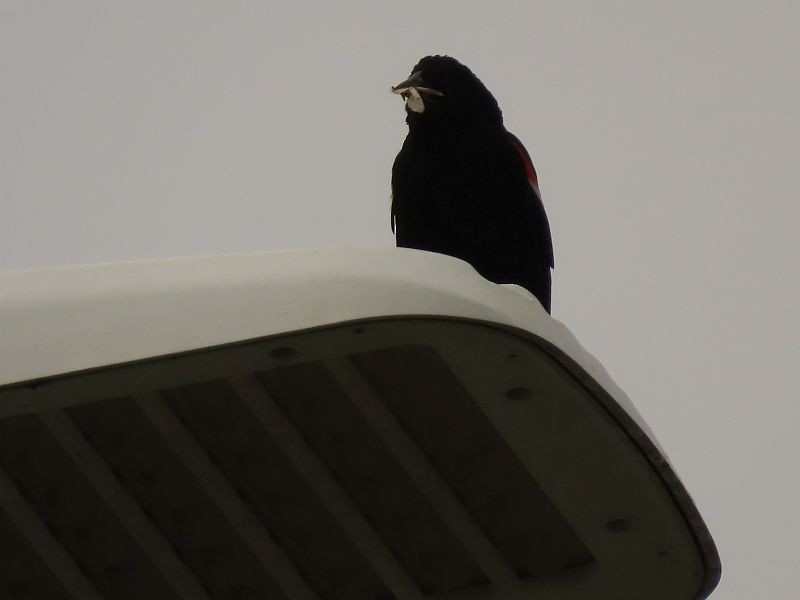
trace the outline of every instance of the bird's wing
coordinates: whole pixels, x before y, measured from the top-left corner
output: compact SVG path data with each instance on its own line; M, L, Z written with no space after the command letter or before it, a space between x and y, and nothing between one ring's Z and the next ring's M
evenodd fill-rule
M528 180L535 196L532 205L528 207L531 211L534 220L544 237L541 241L547 254L551 269L554 265L554 261L552 241L549 224L544 208L538 182L538 177L535 168L528 152L520 140L512 133L506 132L509 141L523 163Z

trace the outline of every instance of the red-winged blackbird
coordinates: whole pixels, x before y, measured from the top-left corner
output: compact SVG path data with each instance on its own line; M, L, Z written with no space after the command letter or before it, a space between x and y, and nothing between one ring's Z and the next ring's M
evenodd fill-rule
M448 56L428 56L419 61L408 79L391 88L405 99L409 132L392 168L392 226L398 246L444 253L467 261L485 278L498 283L515 283L526 288L536 296L547 311L551 309L551 271L553 260L551 234L539 191L536 171L522 143L503 126L502 114L494 97L469 68Z

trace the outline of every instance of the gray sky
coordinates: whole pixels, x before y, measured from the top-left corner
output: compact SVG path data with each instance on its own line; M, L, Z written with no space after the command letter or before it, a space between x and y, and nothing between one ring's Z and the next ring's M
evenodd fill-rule
M698 505L720 548L725 573L715 599L790 598L796 594L797 543L800 536L800 459L798 394L792 371L800 364L800 304L797 261L800 115L800 2L792 1L655 1L467 3L463 2L129 2L0 2L0 269L297 247L393 244L388 218L390 166L405 134L402 101L387 92L426 53L448 53L468 64L497 96L508 127L522 139L534 158L555 241L554 313L610 371L652 426Z

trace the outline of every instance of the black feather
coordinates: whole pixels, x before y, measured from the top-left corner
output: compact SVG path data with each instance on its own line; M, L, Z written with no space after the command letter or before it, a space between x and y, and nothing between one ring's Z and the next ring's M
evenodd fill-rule
M392 174L392 223L398 246L444 253L467 261L484 277L497 283L513 283L523 286L536 296L550 313L551 273L553 253L549 224L541 200L531 185L523 155L518 151L503 124L502 114L493 96L468 68L449 56L430 56L421 60L411 72L420 71L426 86L441 91L443 96L422 94L426 109L421 114L407 110L408 135L394 163Z

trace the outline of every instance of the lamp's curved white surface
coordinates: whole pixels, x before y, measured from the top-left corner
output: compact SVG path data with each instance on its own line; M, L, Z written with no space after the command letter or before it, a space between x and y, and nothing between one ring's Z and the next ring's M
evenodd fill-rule
M134 589L83 563L100 564L74 529L89 538L135 535L128 562L147 566L137 580L163 586L177 597L200 597L216 584L292 598L380 597L384 592L397 598L701 598L712 591L719 577L719 558L700 516L632 403L562 324L554 320L526 293L483 280L466 262L414 250L341 248L96 265L0 274L0 423L7 433L0 445L0 493L6 521L0 520L0 535L17 527L21 551L39 555L42 573L23 575L66 597L124 597ZM347 551L311 551L296 540L303 515L277 519L268 482L245 479L243 464L267 454L242 450L226 464L226 452L249 437L253 444L275 444L289 474L274 486L306 490L316 525L305 533L352 545L352 561L335 567ZM234 533L224 528L207 532L209 553L229 545L248 549L252 569L202 569L192 553L202 541L178 552L182 539L169 511L197 517L195 505L171 509L165 497L188 498L194 485ZM98 501L123 528L108 523L80 524L80 510L62 513L51 497L65 491L26 480L29 473L56 480L74 466L76 479L60 481L66 490L88 481L82 504ZM147 483L148 464L175 463L173 481L186 469L186 486ZM393 527L388 506L398 515L411 506L426 524L414 539L411 525ZM30 458L25 448L37 444L54 447L51 462ZM491 473L507 469L508 490ZM224 400L213 417L195 414ZM395 490L389 501L369 486ZM426 563L413 543L430 548ZM436 413L437 402L452 407L444 416ZM260 499L246 496L264 485ZM250 417L235 421L242 406ZM239 430L260 422L258 432ZM153 442L135 446L149 434Z

